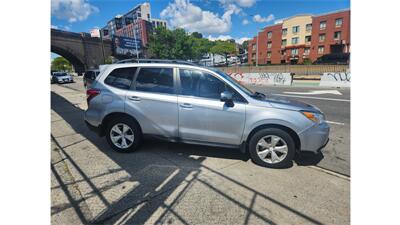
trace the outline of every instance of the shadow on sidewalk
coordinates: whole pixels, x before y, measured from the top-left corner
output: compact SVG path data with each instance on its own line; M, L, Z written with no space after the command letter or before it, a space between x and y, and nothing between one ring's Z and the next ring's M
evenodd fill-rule
M93 190L91 194L97 196L106 208L101 213L91 218L86 218L78 202L71 201L71 205L79 216L82 223L99 224L109 224L118 222L129 224L143 224L152 218L151 223L170 223L165 219L171 215L185 225L190 223L184 216L176 212L175 208L195 182L203 184L209 189L228 200L233 204L245 210L246 214L244 221L236 223L248 224L250 216L256 217L267 224L277 224L253 209L256 198L261 198L281 207L290 213L302 218L313 224L322 224L319 221L275 199L223 174L218 171L203 164L206 157L240 160L248 160L248 157L233 149L217 148L155 141L145 142L137 152L129 154L116 153L107 145L106 141L87 129L83 120L83 110L76 107L63 97L51 91L51 108L69 124L75 132L83 136L120 167L120 170L127 172L131 177L119 180L104 187L99 187L94 184L93 179L99 176L108 175L117 171L109 171L93 177L88 176L82 168L58 142L53 136L55 142L74 168L80 175L85 183ZM241 202L205 180L198 177L203 171L214 175L254 194L250 205L246 202ZM110 202L103 192L128 180L140 184L115 202ZM174 198L170 204L164 203L174 192ZM60 185L66 187L61 178L57 174ZM155 212L161 209L166 211L159 214ZM64 192L68 192L67 188L61 188ZM199 214L194 216L203 216Z

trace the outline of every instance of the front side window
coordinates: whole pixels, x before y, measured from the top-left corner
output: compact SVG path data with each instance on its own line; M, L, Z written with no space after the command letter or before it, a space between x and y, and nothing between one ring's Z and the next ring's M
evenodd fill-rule
M272 37L272 31L270 31L267 33L267 37L270 38Z
M131 85L133 78L137 68L135 67L131 67L129 68L118 68L113 70L107 77L104 82L105 83L111 86L122 89L129 89Z
M284 38L282 41L282 46L286 46L287 42L286 38L285 40Z
M272 42L268 42L267 44L267 48L271 48L272 46Z
M298 42L298 37L294 37L296 38L292 38L292 44L297 44Z
M236 101L241 102L245 101L241 95L239 94L232 88L224 82L210 74L201 71L185 69L180 69L179 72L180 76L181 88L181 94L184 95L199 97L211 99L219 100L222 92L229 91L233 93L233 100Z
M291 52L292 55L298 55L298 49L296 48L294 49L292 49Z
M272 55L271 51L268 51L267 54L267 58L271 58L271 53Z
M139 91L150 92L161 93L172 94L174 93L173 76L173 68L144 68L140 69L139 73L136 79L135 88Z

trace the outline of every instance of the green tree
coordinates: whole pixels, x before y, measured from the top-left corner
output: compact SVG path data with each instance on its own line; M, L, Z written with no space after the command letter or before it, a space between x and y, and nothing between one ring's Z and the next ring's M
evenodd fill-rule
M198 32L194 32L190 35L192 36L199 39L203 38L203 35L200 33Z
M72 70L72 66L69 62L68 60L67 60L63 57L57 57L56 59L55 57L51 63L51 70L60 71L66 71L71 72Z
M105 64L112 64L113 62L113 57L112 56L108 56L105 60Z
M226 64L227 66L228 64L227 58L228 54L236 54L236 48L235 43L233 43L229 41L221 41L217 40L216 42L215 40L215 44L212 48L211 46L210 52L214 54L224 55Z
M242 46L243 50L248 50L248 42L250 41L247 40L243 42L241 46Z

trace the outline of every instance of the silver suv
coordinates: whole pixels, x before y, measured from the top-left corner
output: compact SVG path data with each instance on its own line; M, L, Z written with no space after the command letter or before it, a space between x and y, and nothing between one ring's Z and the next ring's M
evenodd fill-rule
M85 112L85 120L88 127L106 137L109 144L116 152L131 152L137 150L144 135L159 137L171 141L234 148L239 148L243 153L248 152L254 163L264 166L276 168L285 167L291 163L296 151L311 151L316 153L326 145L329 135L329 127L325 120L324 114L317 108L311 105L271 95L267 95L250 90L222 72L211 68L202 67L185 62L173 61L152 60L146 62L140 61L133 63L120 63L103 66L99 75L87 91L87 98L88 108Z

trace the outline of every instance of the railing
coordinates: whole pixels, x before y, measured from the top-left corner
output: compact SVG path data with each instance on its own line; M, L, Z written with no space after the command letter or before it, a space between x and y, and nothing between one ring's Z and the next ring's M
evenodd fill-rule
M246 66L238 67L240 66L224 67L218 67L218 69L228 73L256 73L260 72L269 73L292 73L300 75L316 75L321 74L327 72L349 72L349 65L269 65L265 66Z

